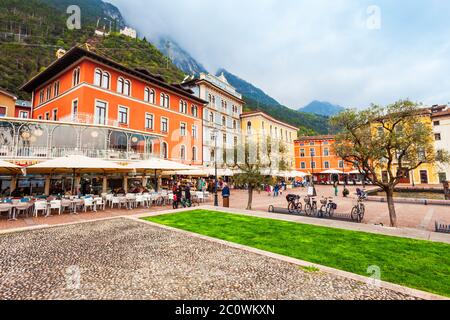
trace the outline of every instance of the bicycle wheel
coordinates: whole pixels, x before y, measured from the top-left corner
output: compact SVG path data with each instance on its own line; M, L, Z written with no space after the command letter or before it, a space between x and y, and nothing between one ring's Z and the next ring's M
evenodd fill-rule
M293 214L295 209L295 204L292 202L291 201L288 205L288 212L291 214Z
M359 209L356 205L355 208L354 206L351 212L351 217L352 221L358 221L359 219Z
M359 217L359 221L357 222L362 222L364 218L365 212L365 208L364 204L361 204L360 212Z
M296 206L296 210L297 214L301 214L303 207L302 208L302 203L298 203Z
M305 207L305 213L307 216L311 216L313 212L313 209L311 205L310 204L306 204Z

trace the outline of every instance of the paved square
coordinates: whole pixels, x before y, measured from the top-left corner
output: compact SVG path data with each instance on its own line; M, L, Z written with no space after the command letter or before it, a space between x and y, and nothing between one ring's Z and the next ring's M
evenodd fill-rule
M409 296L388 290L369 287L363 283L320 272L306 272L291 264L236 249L176 232L166 230L133 220L121 218L11 234L0 236L0 299L188 299L413 299Z

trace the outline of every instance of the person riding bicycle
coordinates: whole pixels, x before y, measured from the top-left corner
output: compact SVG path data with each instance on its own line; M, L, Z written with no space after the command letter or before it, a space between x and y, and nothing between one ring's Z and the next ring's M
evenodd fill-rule
M365 198L367 195L365 191L359 188L356 189L356 193L358 197L359 198Z

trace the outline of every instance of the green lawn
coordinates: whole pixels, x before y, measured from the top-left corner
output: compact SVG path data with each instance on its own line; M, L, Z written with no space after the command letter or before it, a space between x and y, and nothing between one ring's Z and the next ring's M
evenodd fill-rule
M202 210L193 211L147 218L145 220L228 241L331 267L362 275L367 276L367 267L376 265L381 268L382 280L443 295L450 296L450 245L442 243L415 240L358 232L267 219Z

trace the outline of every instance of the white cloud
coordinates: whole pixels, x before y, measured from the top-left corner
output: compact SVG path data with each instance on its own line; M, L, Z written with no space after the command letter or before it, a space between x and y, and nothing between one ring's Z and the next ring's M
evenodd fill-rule
M373 4L369 1L343 0L330 1L326 0L307 1L291 0L231 0L223 1L197 0L113 0L128 21L146 35L169 34L183 47L211 71L223 67L261 88L284 104L297 108L315 99L326 100L346 106L364 107L372 102L387 103L406 97L429 104L448 102L450 64L447 58L449 54L449 43L442 40L448 38L450 28L444 24L449 5L438 1L413 1L407 2L378 1L381 12L381 29L375 31L366 29L367 7Z

